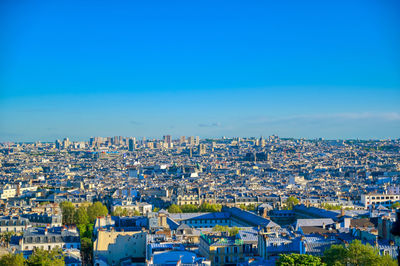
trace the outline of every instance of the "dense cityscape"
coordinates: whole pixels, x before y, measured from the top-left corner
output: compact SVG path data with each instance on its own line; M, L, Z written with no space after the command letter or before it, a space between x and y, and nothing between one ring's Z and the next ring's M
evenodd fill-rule
M241 1L85 0L50 1L0 0L0 266L400 266L400 0L295 1Z
M275 135L267 137L202 139L194 136L173 138L170 134L160 139L152 139L128 137L93 137L86 141L72 141L67 138L53 142L15 143L5 142L0 144L1 212L0 222L2 265L36 265L35 261L45 260L51 265L304 265L344 265L364 259L366 265L396 265L400 237L390 232L397 219L395 210L400 207L400 140L337 140L281 138ZM352 249L364 250L365 258L357 258Z

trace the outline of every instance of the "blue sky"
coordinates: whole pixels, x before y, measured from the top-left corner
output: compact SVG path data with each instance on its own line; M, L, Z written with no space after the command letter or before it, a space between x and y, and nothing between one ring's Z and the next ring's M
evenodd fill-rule
M198 135L202 137L279 135L283 137L328 138L400 138L400 2L396 0L322 1L114 1L21 1L4 0L0 5L0 141L50 141L67 136L75 140L86 139L91 136L136 136L159 137L166 134L179 135Z

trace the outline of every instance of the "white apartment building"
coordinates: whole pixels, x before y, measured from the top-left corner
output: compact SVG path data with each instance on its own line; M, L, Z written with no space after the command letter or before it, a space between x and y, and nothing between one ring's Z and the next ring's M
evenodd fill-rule
M386 207L390 207L394 202L399 201L400 201L400 195L398 194L377 194L372 193L368 194L362 194L361 197L361 202L365 208L369 208L368 207L381 205Z

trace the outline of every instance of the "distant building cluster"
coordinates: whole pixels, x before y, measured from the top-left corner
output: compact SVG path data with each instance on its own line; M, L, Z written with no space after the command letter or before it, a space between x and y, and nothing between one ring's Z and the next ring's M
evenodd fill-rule
M59 249L63 251L65 264L71 266L88 265L274 265L280 255L293 253L320 256L334 244L345 244L357 239L374 246L380 253L397 259L400 237L391 234L390 230L396 221L396 209L400 207L400 140L329 140L283 139L278 137L201 139L196 136L183 136L176 138L165 134L161 139L152 139L129 137L93 137L86 141L57 140L53 143L0 143L0 236L0 248L3 253L21 254L27 259L38 249L50 250ZM88 208L98 201L109 212L93 217L95 209Z

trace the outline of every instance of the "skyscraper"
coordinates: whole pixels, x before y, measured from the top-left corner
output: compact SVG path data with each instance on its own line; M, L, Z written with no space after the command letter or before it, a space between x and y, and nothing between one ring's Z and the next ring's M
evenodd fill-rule
M199 147L199 155L203 155L206 154L206 145L204 144L200 144Z
M128 144L128 150L130 151L134 151L135 149L136 143L136 139L134 138L130 138Z
M192 146L195 144L194 136L189 136L188 139L188 143L191 147Z
M172 142L171 135L166 135L164 136L163 137L163 141L168 144L169 147Z

